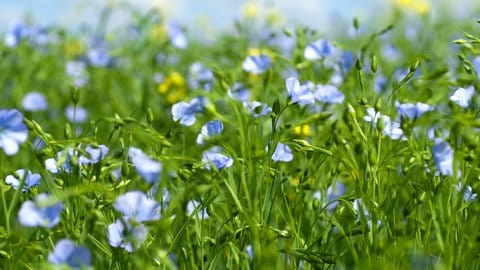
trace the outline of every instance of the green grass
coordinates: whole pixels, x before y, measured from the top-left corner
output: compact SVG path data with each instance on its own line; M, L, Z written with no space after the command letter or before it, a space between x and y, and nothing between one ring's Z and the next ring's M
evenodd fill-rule
M475 194L479 189L479 123L476 91L469 107L464 109L448 99L458 87L479 87L479 76L472 63L475 56L480 56L478 41L479 25L472 21L456 21L452 18L410 17L397 10L374 25L362 25L353 37L344 28L328 37L307 27L285 30L269 27L249 28L248 22L238 21L236 31L219 35L211 44L190 40L186 50L173 47L166 36L151 36L156 26L153 12L138 18L138 37L130 38L123 30L107 35L110 55L116 59L115 65L106 68L87 66L88 83L77 89L65 72L66 61L85 58L87 43L81 37L61 29L51 30L58 40L42 46L32 45L25 39L16 47L0 46L0 108L20 109L29 128L29 138L12 157L0 152L0 180L24 167L42 176L40 186L23 193L0 181L0 269L51 269L46 259L59 239L67 238L90 249L93 269L299 269L478 269L480 249L478 229L480 207L477 200L467 201L454 185L470 186ZM299 81L326 84L335 73L329 59L310 61L303 56L305 46L319 38L327 38L339 49L353 52L356 62L350 70L343 71L338 87L346 99L340 104L321 104L311 107L291 103L285 85L285 71L294 71ZM118 195L140 189L162 205L160 220L144 222L148 230L147 240L133 253L108 244L107 227L122 215L112 206ZM166 76L177 71L185 80L185 95L174 102L189 101L200 94L206 101L204 112L196 114L196 124L186 127L172 120L172 102L157 90L156 73ZM64 204L60 223L52 228L24 227L18 221L18 211L24 201L32 200L40 193L47 193ZM74 157L71 161L73 171L54 174L46 170L44 161L67 147L83 149L87 145L108 145L109 154L95 165L80 166ZM156 195L152 194L152 185L143 181L128 157L128 147L137 147L163 165ZM440 175L432 155L434 143L427 135L430 128L454 149L453 176ZM238 81L250 89L251 99L266 103L274 110L267 116L252 117L239 101L229 97L226 91ZM383 134L381 125L374 125L362 119L372 107L399 122L406 140L395 140ZM251 48L261 48L271 56L273 62L264 74L254 76L242 70L242 63ZM189 66L199 61L213 71L214 79L211 91L188 87ZM225 155L234 158L233 166L220 170L206 170L201 154L212 146L221 146ZM405 103L425 102L436 108L413 120L400 117L394 101ZM220 119L225 126L223 133L208 140L204 146L197 145L195 140L203 125L214 119ZM48 110L39 112L24 111L22 98L30 91L41 92L49 102ZM63 112L68 105L80 106L88 110L88 120L82 124L69 123ZM279 141L292 148L294 159L289 162L274 162L271 157ZM268 38L267 32L290 40L294 47L286 54ZM381 51L389 44L396 46L398 57L390 58ZM386 80L385 90L376 93L374 81L382 75ZM335 197L327 190L337 184L344 185L344 192ZM410 39L404 35L410 25L416 25L417 37ZM296 126L309 125L312 134L297 134ZM192 214L187 213L187 203L192 200L199 202ZM43 150L33 147L36 136L46 142ZM365 211L354 209L360 198ZM405 70L404 76L395 76L397 70ZM168 204L162 194L162 190L168 191ZM167 91L180 91L181 85ZM209 217L201 218L204 208ZM157 60L159 52L165 60ZM112 173L119 171L119 180ZM81 44L74 53L75 44Z

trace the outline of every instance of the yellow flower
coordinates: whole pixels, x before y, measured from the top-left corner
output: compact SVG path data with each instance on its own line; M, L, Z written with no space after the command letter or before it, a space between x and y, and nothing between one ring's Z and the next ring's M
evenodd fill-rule
M77 56L83 53L84 49L84 47L82 43L77 40L67 40L63 45L63 49L66 56L70 58Z
M293 186L298 187L298 186L300 183L300 179L299 177L295 177L295 178L290 179L290 182Z
M167 40L167 28L164 26L166 25L156 24L151 27L149 31L149 36L150 40L152 40L159 41L157 40L163 41Z
M285 18L282 13L282 12L277 9L273 8L271 8L267 10L266 15L266 21L268 25L275 26L283 25L285 22Z
M395 0L396 4L400 7L406 9L411 10L422 15L430 10L430 4L425 0Z
M258 16L260 12L260 7L258 4L251 2L246 2L242 7L242 15L247 18L253 18L258 17Z
M312 136L313 133L311 129L310 125L304 124L306 125L296 126L294 129L295 134L302 136Z
M186 85L185 80L182 75L177 72L172 72L159 84L157 88L158 92L166 96L166 100L171 104L175 103L182 99L186 93Z

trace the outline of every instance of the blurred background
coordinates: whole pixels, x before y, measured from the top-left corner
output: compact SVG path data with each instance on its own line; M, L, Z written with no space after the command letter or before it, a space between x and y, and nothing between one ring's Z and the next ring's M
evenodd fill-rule
M236 19L251 16L268 17L277 23L289 25L304 24L321 31L334 31L335 24L339 21L351 21L354 16L363 21L370 21L377 16L384 15L395 6L400 6L413 12L433 16L441 16L442 12L448 12L450 16L460 19L477 19L479 4L472 0L339 0L335 1L327 0L229 0L98 0L24 0L20 1L8 0L0 0L0 31L4 32L15 22L26 19L43 26L61 26L73 31L82 27L87 27L96 25L105 6L116 6L115 10L111 13L108 22L109 28L129 23L129 17L131 13L126 10L133 8L140 11L158 8L167 19L173 19L193 32L199 29L207 30L211 32L228 30L233 24Z

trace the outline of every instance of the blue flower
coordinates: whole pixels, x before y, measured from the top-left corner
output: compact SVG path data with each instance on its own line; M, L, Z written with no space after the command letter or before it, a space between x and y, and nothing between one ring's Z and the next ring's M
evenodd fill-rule
M480 56L478 56L474 58L473 57L472 61L471 61L474 66L476 72L478 77L480 77Z
M22 169L18 169L20 170L16 170L16 176L14 175L8 175L5 180L6 183L10 185L16 190L18 189L22 179L24 179L24 183L22 189L21 188L22 193L27 191L33 187L37 186L40 184L41 176L38 174L33 174L30 170Z
M331 213L335 208L338 204L338 200L337 199L341 196L345 194L346 189L345 185L338 181L335 181L335 184L328 187L327 192L326 201L328 204L328 211ZM321 191L316 191L313 195L315 199L322 200L322 196L320 192Z
M88 116L88 115L87 111L83 108L78 106L67 106L65 110L65 115L67 119L71 122L76 123L82 123L86 121Z
M126 218L119 218L113 223L108 226L108 241L111 246L116 247L120 247L124 249L129 252L132 252L137 249L143 244L146 239L147 235L147 229L142 223L138 223L134 221L131 221Z
M228 89L228 94L231 98L239 100L243 102L247 102L249 100L250 96L250 91L248 88L244 87L244 85L240 83L235 83L233 87Z
M17 153L19 149L19 144L25 142L28 136L28 130L26 126L23 121L23 115L19 111L15 109L9 110L4 109L0 109L0 148L2 148L6 155L13 155Z
M108 50L105 48L93 48L88 51L88 58L89 62L92 66L99 67L107 67L113 64L113 60L109 55Z
M471 202L477 199L478 195L475 193L473 191L472 187L468 185L464 188L463 182L462 184L461 182L456 185L454 185L455 189L459 192L463 192L463 197L465 202Z
M453 175L453 169L454 151L449 144L441 139L436 138L434 146L433 144L432 150L433 160L437 168L442 175L451 176Z
M333 54L335 49L329 40L320 39L307 45L304 51L304 57L308 60L316 60L324 58L329 56Z
M247 56L242 65L243 69L247 72L254 74L261 74L265 72L270 65L271 61L270 57L266 55L262 54L260 55L253 55Z
M408 103L402 104L397 101L396 100L395 105L395 106L402 117L405 117L413 120L418 118L425 113L429 111L431 111L435 108L433 106L428 104L419 102L415 104Z
M465 89L463 88L458 88L450 98L450 100L457 104L458 105L463 108L467 108L468 107L473 96L475 92L474 88L471 86Z
M205 168L209 170L211 169L210 163L214 165L216 169L221 170L232 166L234 162L232 158L224 155L220 153L221 149L218 147L212 147L212 148L204 152L202 156L202 160L205 164Z
M59 265L63 265L68 266L74 269L86 269L87 267L91 267L91 255L89 249L81 245L77 247L72 240L68 239L60 239L56 244L53 252L48 255L48 262L52 264Z
M334 103L341 103L343 102L345 97L344 97L343 93L338 90L338 88L332 85L316 85L315 91L314 94L315 99L321 102L333 104Z
M300 85L299 80L294 77L289 77L291 78L287 78L285 83L287 90L292 102L296 103L305 104L313 104L315 101L314 96L311 91L309 85Z
M251 115L255 118L267 115L271 113L272 112L272 108L267 106L267 104L256 101L248 101L243 103L244 108L246 108Z
M272 156L272 160L273 160L276 162L280 161L285 162L289 162L293 160L293 155L291 150L288 146L284 144L279 142L277 145L275 150Z
M114 203L114 208L118 211L123 214L124 217L128 217L129 219L133 219L139 222L151 221L160 219L160 205L154 200L147 197L143 192L139 191L131 191L117 197Z
M374 108L371 107L367 108L367 115L363 117L366 122L372 123L376 128L377 126L378 119L382 118L382 119L384 123L383 134L389 137L393 140L399 140L397 139L405 140L407 139L404 134L402 129L400 123L395 121L392 121L390 117L386 115L382 115L380 112L376 112Z
M180 124L186 126L190 126L194 124L196 120L195 115L197 113L203 111L203 99L200 97L192 99L189 103L184 102L180 102L173 105L171 110L174 122L180 120Z
M85 146L85 151L88 156L81 155L79 158L78 163L85 166L88 165L96 164L97 163L101 160L103 160L108 153L109 150L107 146L103 145L99 145L98 147L93 147L89 145Z
M219 120L214 120L209 122L203 126L199 135L197 137L197 141L196 139L197 144L202 145L203 145L204 141L204 139L212 136L219 135L223 132L224 126L223 128L223 123Z
M140 175L146 182L150 184L154 183L158 181L162 170L162 164L158 161L147 156L140 148L130 147L128 153L129 158L135 168Z
M11 47L16 47L20 43L23 38L27 38L29 36L30 30L28 26L25 23L21 22L17 22L5 33L4 40L5 45Z
M209 215L206 208L205 207L199 208L201 205L201 203L199 201L195 200L191 200L187 203L186 210L187 214L190 215L194 214L195 210L197 210L196 215L202 219L206 219L209 218Z
M343 70L346 72L348 72L353 66L355 62L355 57L353 53L349 51L344 51L342 54L341 58L341 62Z
M172 46L173 46L180 49L185 49L188 45L188 41L186 36L179 24L174 21L169 21L166 26L170 42L171 42Z
M210 90L213 84L214 78L213 72L208 68L203 65L203 64L199 62L195 62L190 66L189 71L189 86L193 89L202 89L208 91Z
M89 79L88 74L86 70L86 66L85 62L81 61L69 61L66 63L65 70L66 74L73 80L73 85L77 87L82 87L87 83Z
M23 97L22 104L23 108L27 111L42 111L47 109L48 108L48 104L46 99L44 95L40 93L36 92L30 92Z
M45 159L45 163L46 169L52 173L57 173L61 170L68 173L71 173L73 169L72 166L72 157L76 156L76 151L72 148L71 147L57 153L57 158L50 158L46 160Z
M54 202L47 194L41 193L36 197L34 202L32 201L25 201L20 208L18 214L19 221L21 225L28 227L42 226L43 227L52 228L60 222L60 213L63 209L63 203L52 203Z

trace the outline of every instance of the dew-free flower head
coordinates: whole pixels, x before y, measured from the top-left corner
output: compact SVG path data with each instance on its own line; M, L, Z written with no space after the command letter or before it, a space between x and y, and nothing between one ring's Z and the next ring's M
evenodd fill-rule
M270 57L264 54L260 54L260 55L248 55L242 64L242 67L244 71L254 74L261 74L265 72L270 65L271 61Z
M43 111L47 109L48 107L48 103L44 95L38 92L30 92L23 97L22 104L23 108L27 111Z
M188 42L187 37L181 27L177 22L173 21L169 21L166 25L167 30L169 39L172 46L180 49L184 49L188 46Z
M82 155L80 156L78 161L80 165L85 165L83 166L95 164L104 159L108 153L109 150L107 146L103 145L99 145L98 147L94 147L90 145L85 146L85 151L86 155Z
M243 84L236 82L233 87L229 88L227 92L228 94L231 98L239 100L243 102L247 102L250 98L250 90L243 85Z
M363 117L364 121L372 123L375 127L377 127L379 118L383 120L384 127L383 130L383 134L389 137L393 140L407 140L407 138L406 138L399 122L391 120L390 116L384 115L383 115L379 112L375 111L375 109L371 107L367 108L367 115Z
M56 158L50 158L46 160L45 161L45 166L48 171L52 173L57 173L61 171L69 173L71 173L73 169L72 167L73 163L71 158L76 156L76 150L70 147L66 149L58 152Z
M454 151L449 144L449 143L441 139L437 138L432 148L433 161L438 170L442 175L451 176L453 175L453 169Z
M77 246L72 240L68 239L60 239L56 244L53 252L48 255L48 261L50 264L67 266L76 270L85 269L90 269L91 265L91 256L90 252L88 248L82 245Z
M186 206L186 211L188 215L190 215L194 214L195 210L197 210L196 215L196 217L200 217L201 219L205 219L209 218L209 215L206 208L205 207L199 208L202 206L200 202L196 200L189 200Z
M338 88L332 85L322 85L320 84L315 86L315 89L314 96L316 100L322 102L332 104L337 103L341 103L343 102L345 97L344 97L343 93L338 90Z
M413 120L418 118L425 113L434 109L434 106L424 103L419 102L415 104L407 103L402 104L397 101L396 100L395 105L400 115L400 116L408 118Z
M109 244L114 247L120 247L124 249L129 252L132 252L140 247L145 241L147 237L147 230L145 226L141 223L134 221L129 220L127 217L123 217L116 220L116 222L109 225L107 230Z
M248 101L243 103L244 108L255 118L268 115L269 114L272 112L272 108L267 105L267 104L259 102L260 101Z
M20 208L18 212L18 216L20 224L27 227L32 227L39 226L43 227L52 228L60 222L60 213L63 209L63 203L59 202L54 202L47 194L41 193L35 199L35 201L25 201Z
M10 185L16 190L18 189L22 180L24 181L23 187L21 189L22 192L25 192L29 190L33 187L38 186L40 183L41 177L39 174L33 173L29 170L23 169L18 169L20 170L16 170L16 175L8 175L5 180L6 183Z
M136 170L145 181L149 184L156 183L159 179L160 175L162 171L162 164L158 161L154 159L147 156L141 149L134 147L130 147L128 153L129 158Z
M160 219L160 205L154 200L147 197L143 192L139 191L131 191L117 197L114 203L114 208L122 214L122 215L140 222L151 221Z
M463 108L467 108L468 107L475 92L475 89L471 86L467 88L459 88L450 96L450 100L458 105Z
M330 40L320 39L316 41L308 44L305 48L304 53L304 57L308 60L318 60L329 56L333 54L335 49L335 47L331 44Z
M315 101L313 93L311 91L310 86L306 84L302 85L300 85L299 81L295 77L291 77L286 79L285 83L287 90L292 102L296 103L305 104L313 104Z
M221 148L217 147L212 147L212 148L204 152L202 156L202 160L205 164L205 168L209 170L211 169L210 163L214 165L216 169L221 170L232 166L234 161L233 158L227 156L221 153Z
M272 156L272 160L276 162L280 161L283 162L289 162L293 160L293 154L290 148L290 147L285 144L279 142L277 145L275 150Z
M76 123L82 123L86 121L88 116L88 115L87 111L83 108L78 106L67 106L65 110L65 115L67 119L71 122Z
M206 67L201 63L199 62L195 62L190 66L189 71L189 80L188 80L190 88L195 89L202 89L208 91L210 90L213 84L214 78L213 71Z
M23 115L16 109L9 110L5 109L0 109L0 148L2 148L6 155L10 156L16 154L19 149L19 144L23 143L27 139L28 135L28 131L27 127L24 123L23 119Z
M477 199L478 196L479 195L473 192L473 188L469 185L466 185L466 186L461 182L453 186L455 188L457 192L463 192L463 198L465 202L471 202Z
M89 78L88 73L86 70L86 66L85 62L81 61L68 61L65 66L65 71L68 76L72 79L73 83L74 86L78 87L82 87L88 82Z
M202 145L203 145L204 141L204 139L210 137L221 134L223 131L223 123L219 120L214 120L209 122L203 126L199 135L197 137L197 141L196 139L197 144Z
M177 103L172 106L172 112L173 120L176 121L180 120L180 124L186 126L190 126L194 124L196 120L195 114L203 111L203 100L200 96L196 98L192 99L189 103L185 102L181 102Z

